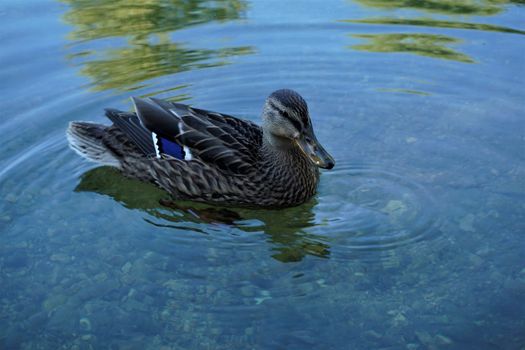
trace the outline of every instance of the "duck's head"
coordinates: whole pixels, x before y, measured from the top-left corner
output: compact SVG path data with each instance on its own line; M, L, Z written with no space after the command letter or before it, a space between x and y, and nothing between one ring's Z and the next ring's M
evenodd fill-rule
M282 89L274 92L267 98L264 107L262 116L264 121L263 128L266 139L276 148L284 148L297 147L316 165L321 168L330 169L334 167L335 163L333 158L321 145L316 138L313 129L306 102L297 92L287 89Z

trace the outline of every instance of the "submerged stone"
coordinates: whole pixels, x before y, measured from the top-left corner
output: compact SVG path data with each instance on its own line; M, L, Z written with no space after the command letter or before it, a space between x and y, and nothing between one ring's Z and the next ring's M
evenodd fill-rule
M390 200L381 210L381 211L389 216L391 222L397 222L407 210L407 206L406 205L403 201L397 200Z
M176 290L180 288L181 286L179 282L176 280L172 279L167 281L162 285L169 289L174 290Z
M92 328L91 323L89 319L84 317L79 320L80 329L83 331L90 331Z
M127 262L122 266L121 271L125 274L129 273L130 272L132 267L132 263L128 261L129 262Z
M6 201L11 203L13 204L17 202L18 198L15 194L11 193L7 195L6 195L5 199Z
M416 331L415 334L418 339L422 344L427 346L431 346L433 342L433 338L428 332L424 331Z
M50 311L61 305L63 305L67 300L67 296L58 294L60 295L52 295L46 299L43 303L43 306L46 311Z
M251 285L244 285L240 290L241 295L245 297L251 297L255 295L256 293L255 287Z
M437 334L435 338L436 338L437 342L442 345L447 345L452 344L453 341L449 338L441 334Z
M58 253L51 255L50 260L54 262L56 262L65 263L70 261L70 257L68 255L61 253Z
M462 218L459 223L459 226L461 230L468 232L474 232L475 230L473 225L475 220L475 216L472 214L468 214Z

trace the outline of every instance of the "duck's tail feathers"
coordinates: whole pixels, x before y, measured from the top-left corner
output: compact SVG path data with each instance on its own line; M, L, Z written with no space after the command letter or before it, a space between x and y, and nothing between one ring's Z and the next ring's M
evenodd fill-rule
M70 148L83 157L91 161L105 165L120 167L120 162L110 150L105 145L103 141L107 126L93 123L75 121L70 123L66 133Z

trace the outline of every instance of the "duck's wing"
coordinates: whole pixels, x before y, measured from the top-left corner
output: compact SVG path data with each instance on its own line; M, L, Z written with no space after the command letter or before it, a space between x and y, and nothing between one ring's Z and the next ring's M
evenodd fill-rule
M136 112L140 126L146 130L156 147L156 155L161 158L164 153L182 160L190 160L195 158L224 170L237 174L246 174L253 168L253 164L257 162L259 152L262 142L262 131L260 127L251 122L223 114L190 107L187 105L150 98L145 99L133 98ZM136 143L145 143L145 132L136 140L131 136L129 137ZM125 128L121 127L115 121L113 122L129 135ZM130 123L126 123L128 127Z
M109 108L105 110L107 116L113 123L113 125L123 132L144 155L148 157L155 157L158 153L158 145L156 145L155 140L151 131L144 127L135 113L131 113Z

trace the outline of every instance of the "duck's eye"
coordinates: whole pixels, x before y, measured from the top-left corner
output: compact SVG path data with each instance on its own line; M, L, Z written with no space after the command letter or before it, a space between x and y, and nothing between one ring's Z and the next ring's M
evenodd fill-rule
M282 116L288 120L299 132L302 130L302 127L300 123L296 120L291 117L290 116L287 111L282 111Z

